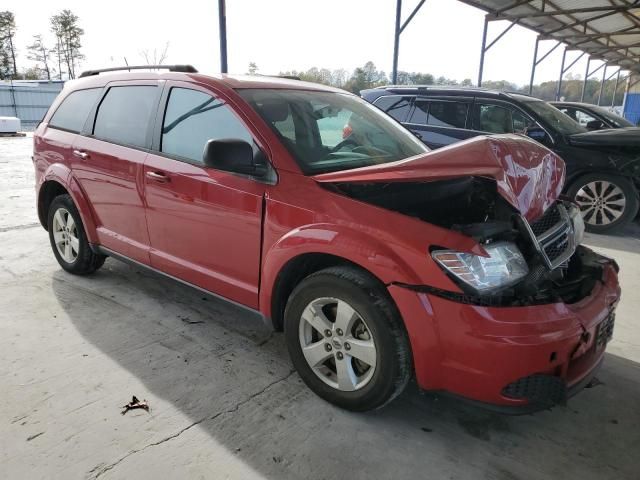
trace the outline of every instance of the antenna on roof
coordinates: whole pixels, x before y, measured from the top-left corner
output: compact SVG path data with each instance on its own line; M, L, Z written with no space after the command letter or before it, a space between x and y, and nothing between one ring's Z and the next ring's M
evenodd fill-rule
M122 57L124 58L125 65L128 67L129 66L127 61L126 57ZM130 73L130 68L129 71Z

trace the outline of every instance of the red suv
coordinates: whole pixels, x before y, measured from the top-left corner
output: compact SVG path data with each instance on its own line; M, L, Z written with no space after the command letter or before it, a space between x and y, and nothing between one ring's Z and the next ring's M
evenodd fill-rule
M579 245L584 227L577 206L559 199L564 179L564 163L553 152L528 138L512 135L480 137L432 152L399 123L355 95L315 84L267 77L204 76L187 66L172 66L168 72L88 72L68 83L35 132L34 143L38 215L49 234L53 252L63 269L76 274L91 274L110 256L142 266L259 312L284 334L293 363L306 384L321 397L344 408L362 411L382 406L400 393L413 375L422 389L443 391L507 411L529 411L559 404L591 380L603 357L620 294L616 263Z

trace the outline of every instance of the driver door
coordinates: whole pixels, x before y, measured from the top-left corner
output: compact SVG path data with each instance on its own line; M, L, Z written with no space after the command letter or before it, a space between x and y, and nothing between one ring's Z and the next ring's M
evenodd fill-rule
M266 185L251 178L213 169L205 166L201 157L207 140L233 138L254 142L254 137L229 104L209 90L180 82L169 82L165 88L154 134L154 151L148 155L144 168L144 178L148 228L151 246L150 257L152 267L252 308L258 308L258 292L263 202Z

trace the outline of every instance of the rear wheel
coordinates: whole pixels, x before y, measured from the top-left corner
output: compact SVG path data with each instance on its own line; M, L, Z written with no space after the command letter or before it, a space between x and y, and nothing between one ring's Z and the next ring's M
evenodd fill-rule
M607 174L590 174L579 178L571 186L568 191L569 196L576 201L581 210L587 231L595 233L609 233L621 229L635 218L639 207L638 194L634 185L629 179Z
M50 205L48 215L48 229L51 246L55 256L61 267L71 273L82 275L92 273L103 265L106 257L93 252L88 242L80 216L71 197L66 194L55 198Z
M368 274L354 267L332 267L313 274L302 281L291 294L285 312L285 337L294 366L307 385L322 398L343 408L356 411L364 411L381 407L402 392L409 380L411 371L410 349L407 336L396 309L383 286Z

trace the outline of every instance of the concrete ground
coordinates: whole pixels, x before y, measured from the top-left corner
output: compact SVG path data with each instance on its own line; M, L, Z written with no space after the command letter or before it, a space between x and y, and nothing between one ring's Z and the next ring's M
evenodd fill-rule
M0 145L0 479L89 478L370 479L374 478L489 479L639 479L640 463L640 232L637 226L617 237L590 236L587 243L620 261L624 297L619 309L615 333L599 378L603 384L583 391L565 407L521 417L503 417L464 406L457 402L419 393L414 386L384 410L357 415L332 407L311 393L292 370L281 334L272 334L256 319L234 307L167 280L152 276L108 258L103 269L89 277L75 277L60 270L50 250L47 234L36 221L30 139L1 139ZM134 395L149 402L151 413L137 410L121 416L120 409Z

